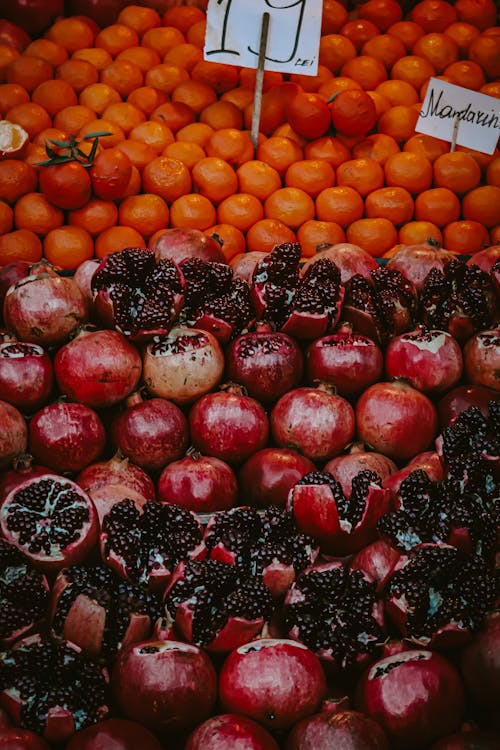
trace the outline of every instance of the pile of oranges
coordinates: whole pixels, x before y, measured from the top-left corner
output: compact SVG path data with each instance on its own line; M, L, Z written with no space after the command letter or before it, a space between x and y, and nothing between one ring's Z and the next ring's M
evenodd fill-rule
M429 78L433 76L500 99L500 29L494 0L422 0L403 17L401 4L393 0L374 0L354 5L336 0L324 0L318 74L314 77L265 71L263 105L258 146L254 148L250 135L256 71L203 60L206 12L197 6L177 5L160 14L150 6L126 5L112 25L101 29L89 18L76 16L57 19L44 35L21 49L0 43L0 118L22 126L30 140L18 153L7 153L0 161L0 266L18 259L37 261L42 255L61 269L73 269L85 260L130 246L148 246L165 227L195 227L221 238L227 260L244 251L268 251L277 243L298 239L307 258L323 243L352 242L379 258L399 246L433 237L453 252L469 254L500 241L500 154L486 155L414 132ZM327 103L335 93L352 89L367 91L376 109L376 124L368 135L346 135L331 128L323 135L312 139L303 135L314 117L307 105L319 97ZM53 156L64 152L64 144L72 135L83 158L89 155L97 133L97 150L84 180L75 168L63 170L54 184L42 163L48 159L47 143ZM287 117L293 100L295 131Z

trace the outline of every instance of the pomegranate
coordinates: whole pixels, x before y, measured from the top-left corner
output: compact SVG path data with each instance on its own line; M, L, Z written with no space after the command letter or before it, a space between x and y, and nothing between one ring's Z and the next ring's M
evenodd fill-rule
M84 296L91 305L93 298L91 286L91 280L100 263L100 259L95 258L83 261L76 269L73 277L82 292Z
M143 378L146 388L152 395L168 399L179 405L188 404L212 390L220 383L224 369L224 355L218 341L212 333L198 329L176 326L167 335L157 339L146 346L143 353Z
M29 478L36 477L49 472L49 468L33 464L33 457L29 454L21 454L14 459L13 464L13 468L7 471L2 472L0 476L0 505L10 492Z
M29 270L32 265L27 261L17 260L0 268L0 321L3 320L3 307L5 296L10 286L14 285L29 274Z
M151 636L155 624L162 614L161 597L135 584L125 582L104 565L74 565L59 572L52 590L50 610L51 624L54 633L76 644L83 652L96 659L102 658L111 659L122 648L131 643L142 641Z
M271 430L275 443L280 447L294 448L312 461L326 461L341 453L354 437L355 426L354 410L346 399L335 394L334 389L326 384L320 384L317 388L307 387L296 388L280 398L273 408L270 417Z
M379 539L362 548L352 559L350 563L350 570L361 570L369 580L376 582L376 589L379 594L384 590L388 579L394 567L400 556L399 552L382 539Z
M391 379L400 378L407 380L413 387L425 393L438 394L445 392L457 384L461 377L463 366L462 352L459 344L451 334L445 331L427 329L423 326L419 326L416 330L395 337L389 342L385 354L385 369L387 377Z
M235 474L228 464L212 456L202 456L197 450L189 450L184 458L172 462L164 468L158 480L158 498L162 503L175 504L198 513L209 513L229 509L236 504L238 496L238 484Z
M0 343L0 391L4 400L12 404L25 413L31 413L37 410L47 403L51 394L53 386L53 368L51 360L46 351L40 345L15 341Z
M118 331L81 329L75 337L59 349L54 360L55 375L60 391L69 398L95 409L112 406L126 398L138 385L142 370L141 356L135 347Z
M0 735L0 750L50 750L50 746L46 743L44 739L27 729L10 727L3 730Z
M365 388L379 380L383 370L384 359L380 347L371 339L366 336L346 330L314 340L308 347L306 351L306 364L307 380L310 385L318 381L324 381L334 384L339 394L346 397L355 396L362 392Z
M497 328L489 330L484 330L471 337L466 343L464 347L464 361L465 375L469 383L490 388L498 392L500 388L499 374L500 370L500 329Z
M484 417L478 407L472 406L461 413L451 424L444 428L436 440L436 449L447 472L462 478L464 471L469 471L470 467L466 463L467 459L479 457L485 459L491 471L498 475L500 467L500 401L495 400L489 403L488 416Z
M233 270L234 278L238 278L251 284L254 270L256 266L267 254L266 252L258 251L249 251L247 252L241 253L232 258L229 264Z
M168 332L182 307L183 299L184 279L177 265L169 259L156 260L153 252L145 248L126 248L125 250L112 253L104 257L92 277L91 286L95 310L98 316L107 327L114 327L120 332L134 340L145 340Z
M384 454L397 461L408 460L429 447L437 432L437 415L435 407L428 397L406 383L396 381L394 382L379 382L369 387L360 397L356 406L356 420L358 437L375 450Z
M429 239L425 242L401 246L387 263L388 267L399 271L414 284L415 288L420 291L427 275L434 267L442 272L446 265L456 258L455 254L441 247L437 241Z
M219 714L208 719L194 730L189 737L184 750L279 750L279 746L273 737L258 723L247 717L236 714Z
M123 484L118 483L116 484L105 484L97 488L86 490L93 503L96 510L99 522L101 526L104 518L115 504L124 500L129 500L133 502L136 508L140 510L148 500L155 499L149 496L145 496L130 487Z
M116 453L111 459L91 464L81 471L76 478L77 483L88 493L110 484L119 484L125 486L150 499L154 499L155 495L154 483L149 475L139 467L132 463L128 458Z
M374 582L368 580L361 570L349 572L340 562L329 562L314 567L304 572L289 590L285 599L285 610L284 623L290 637L305 644L335 671L350 672L357 671L375 657L384 638L384 628L383 605L376 595Z
M446 737L433 744L430 750L497 750L499 741L498 734L486 732L476 731L472 730L463 732Z
M25 421L22 415L16 407L5 401L0 401L0 470L8 467L15 458L26 451L28 440L28 429Z
M272 506L260 513L252 508L241 506L226 512L215 513L207 525L204 536L204 543L210 558L234 565L243 578L255 575L259 577L275 597L283 596L298 574L315 562L319 550L316 541L298 530L293 518L285 509Z
M430 271L420 291L420 304L423 323L428 327L448 331L460 342L465 342L473 333L487 329L495 324L496 302L493 284L488 274L475 266L467 266L463 261L453 260L442 270L435 268Z
M223 344L248 329L254 317L249 284L239 279L234 279L232 268L225 263L206 262L194 257L183 260L180 266L186 282L185 289L185 301L180 317L181 322L210 332Z
M500 244L495 244L475 253L466 261L467 265L477 265L482 271L490 272L494 264L500 257Z
M290 490L305 474L315 470L315 466L309 459L292 449L271 447L264 448L250 456L240 469L239 476L240 493L242 500L252 506L266 509L272 505L284 507Z
M239 336L230 343L225 352L226 374L228 379L245 387L249 395L265 405L270 405L287 392L301 384L303 369L303 357L302 352L296 341L285 333L275 332L256 331Z
M217 675L209 656L195 645L171 641L157 641L151 640L131 645L121 650L115 663L111 682L116 702L126 718L137 721L151 729L173 731L190 729L210 716L214 710L217 693Z
M500 649L498 645L500 634L500 610L496 609L487 614L479 631L474 638L462 651L460 655L460 669L468 695L475 705L483 711L497 712L500 698Z
M30 563L17 548L0 538L0 643L5 646L27 635L39 625L45 617L48 602L49 586L44 575L32 567Z
M124 579L131 582L149 586L151 590L158 591L165 587L178 563L189 558L204 556L205 550L201 543L202 537L201 525L194 513L177 506L148 501L139 509L132 499L125 499L112 506L109 512L103 519L101 537L101 553L104 561Z
M301 247L299 243L284 243L277 246L256 265L253 275L252 298L258 318L270 324L274 327L299 339L312 339L332 331L339 319L344 295L344 290L340 282L340 273L334 262L325 257L300 274Z
M76 733L67 745L65 750L162 750L162 745L150 731L140 724L123 718L111 718L99 722Z
M466 556L454 547L447 545L423 544L399 558L394 567L386 588L386 611L402 635L417 646L437 648L457 648L470 641L472 633L479 628L484 616L493 603L495 592L494 578L482 558L475 556Z
M383 454L364 450L364 445L354 443L350 448L347 454L338 456L327 462L324 467L324 471L331 474L340 484L345 495L350 493L353 478L361 471L368 471L375 472L383 482L397 471L397 466L393 461Z
M489 402L500 398L497 392L492 389L485 386L465 384L457 386L441 397L437 405L438 409L440 425L443 428L449 425L456 417L470 406L475 406L479 407L484 416L488 416L488 406Z
M16 723L41 735L50 742L64 743L77 731L106 717L110 709L106 706L108 675L105 669L82 653L75 644L59 639L44 639L37 634L18 642L7 652L1 653L0 678L0 702L9 712Z
M386 732L394 748L420 749L431 742L456 730L460 724L464 703L463 688L456 669L440 654L424 650L411 650L386 657L378 661L367 670L358 685L356 700L357 707L380 724Z
M189 412L189 424L192 443L201 453L213 456L232 464L241 463L258 450L262 449L267 443L269 428L267 415L263 407L259 402L245 394L243 389L233 384L225 384L219 392L206 394L196 401Z
M271 593L259 578L254 575L241 575L235 566L214 559L194 560L180 564L174 573L165 593L165 605L168 618L175 624L175 631L185 640L211 652L226 653L246 643L257 636L271 616L274 608Z
M418 469L422 469L432 481L436 482L441 481L444 477L443 467L437 451L425 451L411 458L409 463L401 469L397 471L383 481L383 486L388 489L393 493L398 493L401 484L410 474Z
M75 330L89 319L89 306L83 294L73 278L60 276L45 271L33 272L9 288L5 296L3 314L6 327L21 341L38 344L44 347L58 346L65 342Z
M97 541L98 527L96 511L90 499L77 484L66 478L53 474L45 474L27 480L11 491L4 501L0 509L0 529L3 537L19 549L39 569L49 571L57 571L66 566L80 562L91 552Z
M242 646L230 653L221 669L219 685L222 710L245 715L274 730L284 730L289 728L299 720L317 711L326 693L326 683L324 673L318 657L304 645L288 639L259 639Z
M170 462L179 458L188 447L188 427L186 418L178 406L163 398L153 398L144 400L138 391L127 399L126 404L127 408L114 421L111 428L113 439L117 448L134 463L146 471L161 469Z
M378 723L356 711L346 711L332 712L324 711L304 719L294 726L288 738L286 746L287 750L330 750L335 747L341 750L389 750L389 744L384 732Z
M20 53L24 50L31 41L30 37L23 28L3 18L0 23L0 43L13 47Z
M342 316L352 327L355 332L362 334L383 345L395 335L410 330L415 323L417 312L417 294L414 285L398 271L382 266L371 272L369 280L358 274L350 278L345 287L345 296Z
M493 265L490 271L490 275L496 295L497 301L497 308L500 304L500 260L497 259Z
M380 478L374 471L362 470L353 477L348 489L344 490L341 484L329 473L316 471L306 474L290 491L287 502L288 509L292 511L298 527L304 533L309 534L318 540L323 554L344 556L358 551L375 538L377 521L389 510L391 500L389 491L382 488Z
M338 244L322 247L313 257L308 259L303 266L305 271L312 265L322 259L327 258L331 260L338 266L341 276L341 282L344 286L352 276L359 274L363 277L369 280L371 271L375 271L378 267L377 260L359 246L351 243L338 243Z
M198 258L206 262L225 263L225 257L220 242L213 236L208 235L199 229L179 227L166 229L151 243L150 248L154 253L157 260L169 258L178 263L187 258Z
M83 404L61 402L46 405L33 415L29 427L29 446L35 460L57 472L80 471L101 455L105 445L105 429L99 416L94 410Z

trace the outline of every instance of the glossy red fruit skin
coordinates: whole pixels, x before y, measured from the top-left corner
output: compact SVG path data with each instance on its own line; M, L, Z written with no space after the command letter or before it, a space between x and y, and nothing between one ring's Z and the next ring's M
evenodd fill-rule
M77 732L66 746L66 750L162 750L162 746L153 733L140 724L123 718L110 718L100 722Z
M103 519L115 504L123 500L128 499L133 500L137 508L142 508L147 501L152 498L141 493L123 484L118 483L112 484L113 483L100 486L98 488L86 490L88 493L95 507L100 525L102 525Z
M3 305L6 293L10 286L14 285L29 274L30 263L27 261L18 260L8 264L0 268L0 320L3 320Z
M387 264L387 268L399 270L408 280L412 281L418 291L420 291L427 275L432 268L443 270L446 264L455 258L455 255L449 251L431 242L426 242L408 245L405 245L398 249L394 255L389 260Z
M52 361L46 351L38 345L21 342L6 342L0 344L0 391L4 399L25 413L31 413L37 410L47 403L52 391L54 378Z
M237 255L231 260L229 264L233 269L234 279L239 278L251 284L254 270L257 264L264 258L267 253L260 251L249 251Z
M269 428L267 415L261 404L254 399L244 395L232 386L225 390L204 395L194 403L189 413L189 423L192 444L203 454L216 457L232 465L243 462L251 455L265 446L268 440Z
M142 370L142 360L137 348L118 332L110 330L89 330L82 329L77 335L58 350L54 360L55 375L60 391L71 399L87 405L92 408L102 408L115 405L128 396L138 385Z
M274 441L278 446L294 448L314 462L326 461L341 453L354 436L355 428L354 411L348 401L342 397L335 395L327 388L323 386L317 388L303 387L292 390L280 398L273 408L270 418L271 429Z
M162 234L151 243L151 250L153 250L157 259L164 258L172 258L175 262L180 262L186 258L195 257L201 258L202 260L226 263L225 257L222 251L221 246L217 239L207 235L199 229L191 228L170 228L165 230Z
M279 750L279 746L275 740L261 725L247 717L235 714L220 714L210 718L194 730L189 737L185 746L185 750Z
M386 542L382 540L377 540L362 548L357 552L351 561L350 566L350 570L362 570L366 576L377 583L377 591L382 592L395 566L401 555Z
M118 706L127 718L141 723L153 730L166 730L170 732L189 729L209 717L214 710L217 693L217 673L208 655L194 645L172 641L147 641L137 644L133 644L120 652L113 668L111 686Z
M12 0L3 10L6 18L22 28L30 35L37 36L44 32L57 17L64 14L64 4L63 0Z
M316 468L313 462L293 449L268 447L258 451L248 458L241 468L239 474L239 483L242 500L252 506L263 508L275 505L284 507L290 490L303 476Z
M376 472L379 476L382 482L397 471L397 466L393 461L383 454L364 450L355 444L351 448L348 454L338 456L327 462L324 467L324 471L332 474L335 478L342 486L344 493L351 491L351 485L353 477L361 471L368 470Z
M91 196L91 180L87 169L81 163L74 161L46 166L41 168L39 174L39 182L40 190L53 205L65 210L74 210L83 207L89 200Z
M479 332L472 336L466 343L463 351L465 376L468 382L477 385L488 387L498 392L500 391L500 380L498 376L500 369L500 328L496 328L488 331Z
M428 449L437 432L437 413L433 404L427 396L403 382L379 382L369 387L360 397L356 406L356 420L359 438L371 447L396 461L407 461L419 453Z
M12 47L21 53L28 45L31 40L30 36L21 27L16 25L5 19L0 20L0 44L5 44Z
M356 711L344 711L334 712L324 711L304 719L294 726L287 740L286 750L329 750L334 747L340 750L389 750L388 740L379 724Z
M481 385L464 384L457 386L444 395L439 401L437 405L439 417L439 421L441 429L447 426L461 413L471 406L477 406L485 417L488 417L488 405L490 401L498 399L498 393L492 389Z
M444 477L443 466L437 451L424 451L411 459L408 464L383 481L383 486L396 495L402 482L412 472L418 469L423 469L432 481L442 481Z
M78 474L76 481L85 491L90 492L112 484L120 484L130 488L147 498L154 499L155 495L154 482L146 472L126 458L117 453L111 459L91 464Z
M372 340L362 334L336 333L315 340L308 347L306 351L306 362L307 382L312 385L318 380L331 383L336 386L338 394L346 397L358 395L367 387L379 380L383 370L383 355L379 346Z
M486 248L473 254L466 262L467 265L476 265L483 270L489 273L492 267L500 256L500 243Z
M387 733L392 747L398 750L419 750L434 741L454 731L459 727L464 708L464 698L463 687L458 674L452 664L438 653L424 650L411 650L389 656L378 661L365 672L357 686L355 703L356 708L377 721Z
M385 366L386 374L389 379L400 378L404 379L417 389L428 394L440 394L447 391L458 383L462 374L463 366L463 360L461 347L452 335L444 331L428 331L422 327L413 331L401 334L391 339L386 349L385 356Z
M91 280L93 275L99 266L100 260L96 258L92 258L81 263L75 271L73 278L90 304L92 300Z
M28 430L27 425L21 413L16 407L5 401L0 401L0 469L6 469L16 457L26 452L28 440Z
M376 122L377 118L377 113L372 99L366 92L356 89L347 89L339 93L332 102L330 106L331 121L334 129L344 134L355 136L361 136L365 135L372 129Z
M80 471L100 457L104 449L106 437L103 423L96 412L83 404L58 402L50 404L42 408L32 417L29 427L29 448L36 461L57 472Z
M305 272L309 266L322 258L329 258L335 262L339 269L341 274L341 283L345 284L353 275L360 274L367 280L371 281L370 271L378 269L378 265L376 260L359 246L351 243L339 243L327 247L321 250L305 262L302 271Z
M189 452L187 456L176 461L169 463L163 470L158 480L157 489L157 499L164 503L180 505L185 508L200 513L210 513L216 511L226 510L236 505L238 494L238 484L235 474L228 464L212 456L202 456L195 451Z
M10 727L0 731L0 750L50 750L49 744L40 736L29 730L16 727Z
M138 394L133 394L127 401L128 408L113 422L111 430L116 447L133 462L146 471L161 469L170 462L181 457L188 446L188 435L187 420L179 407L166 399L156 398L145 400Z
M304 717L317 712L326 693L326 684L324 672L317 656L302 644L286 639L267 639L263 638L240 647L229 654L221 670L219 685L221 707L226 711L243 714L257 721L272 730L282 730L287 729Z

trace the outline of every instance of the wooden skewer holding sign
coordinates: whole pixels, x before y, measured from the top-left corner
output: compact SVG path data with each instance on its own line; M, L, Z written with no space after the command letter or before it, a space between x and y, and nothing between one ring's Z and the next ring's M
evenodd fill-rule
M458 135L459 121L460 122L459 116L458 114L455 118L453 126L452 138L450 150L452 152L454 152L456 148L457 139Z
M262 17L262 22L260 38L258 61L255 84L251 131L251 139L255 149L257 149L261 110L262 104L263 76L264 78L265 61L269 28L270 14L266 11Z

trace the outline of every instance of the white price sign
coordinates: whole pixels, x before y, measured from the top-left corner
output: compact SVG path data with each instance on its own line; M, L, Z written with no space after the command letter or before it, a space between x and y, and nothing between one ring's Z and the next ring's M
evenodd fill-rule
M299 73L312 76L317 74L322 10L322 0L209 0L207 11L207 21L204 52L204 59L224 63L253 68L257 68L260 42L261 24L264 13L269 13L269 30L265 58L265 69L287 73Z
M493 153L500 136L500 100L484 94L431 77L415 128L417 132L423 133L452 142L456 139L456 144L488 154Z

